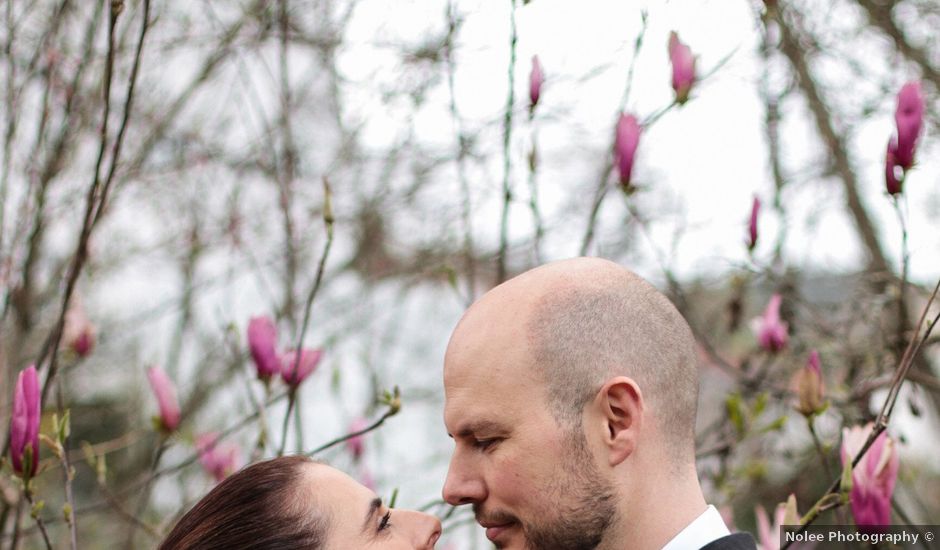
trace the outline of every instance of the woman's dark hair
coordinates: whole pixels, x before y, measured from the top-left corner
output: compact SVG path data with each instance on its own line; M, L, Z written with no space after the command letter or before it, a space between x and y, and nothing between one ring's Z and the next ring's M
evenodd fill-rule
M158 550L215 550L219 549L284 550L300 549L315 550L324 548L329 524L327 515L302 501L299 489L304 466L314 462L305 456L288 456L269 460L252 465L225 479L183 516L160 546Z

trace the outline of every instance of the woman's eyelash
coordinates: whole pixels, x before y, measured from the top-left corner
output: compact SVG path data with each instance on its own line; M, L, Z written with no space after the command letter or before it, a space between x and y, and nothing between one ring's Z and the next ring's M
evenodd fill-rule
M386 529L391 526L390 520L391 516L391 509L382 517L378 530L381 531Z

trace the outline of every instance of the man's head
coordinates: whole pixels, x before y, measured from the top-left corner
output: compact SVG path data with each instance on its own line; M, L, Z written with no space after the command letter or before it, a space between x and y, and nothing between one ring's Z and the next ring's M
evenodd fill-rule
M612 531L626 530L651 496L643 492L657 488L669 477L694 475L694 427L698 385L693 340L688 326L669 301L641 278L613 263L599 259L579 258L549 264L525 273L491 290L468 310L453 333L445 358L445 424L456 444L443 494L450 504L472 504L480 524L498 547L549 550L603 548Z

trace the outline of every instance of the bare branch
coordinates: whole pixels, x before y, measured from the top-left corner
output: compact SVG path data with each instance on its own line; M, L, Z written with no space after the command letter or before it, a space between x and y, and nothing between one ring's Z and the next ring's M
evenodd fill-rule
M776 9L770 11L779 29L781 40L780 48L789 61L797 76L798 84L806 99L820 135L825 145L843 185L846 201L846 206L854 221L868 254L869 270L875 272L889 272L888 264L875 228L859 193L859 187L856 175L850 161L845 140L836 129L830 116L831 110L825 101L812 73L807 56L800 44L800 36L802 32L797 23L787 16L783 2L778 2Z

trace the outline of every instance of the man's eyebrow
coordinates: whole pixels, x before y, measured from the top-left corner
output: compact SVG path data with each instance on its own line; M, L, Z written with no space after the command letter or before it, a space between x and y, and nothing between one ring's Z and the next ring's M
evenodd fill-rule
M370 531L370 526L374 523L374 519L382 506L382 499L377 497L370 501L369 506L362 529L363 534Z
M496 432L503 432L505 429L502 424L494 421L484 420L479 420L466 423L456 433L456 435L448 434L450 437L463 438L470 437L476 434L484 433L488 434Z

